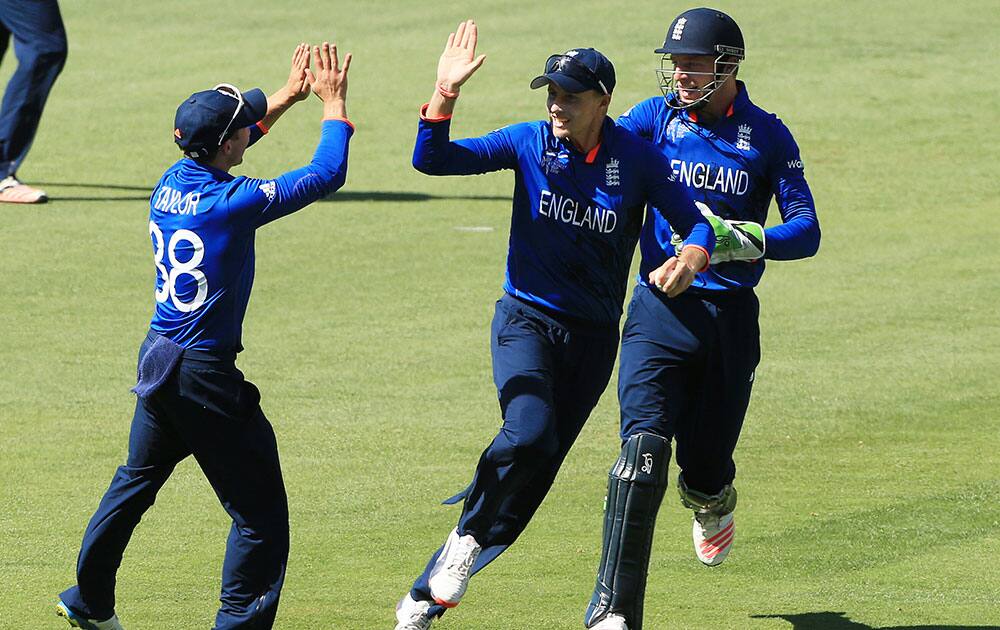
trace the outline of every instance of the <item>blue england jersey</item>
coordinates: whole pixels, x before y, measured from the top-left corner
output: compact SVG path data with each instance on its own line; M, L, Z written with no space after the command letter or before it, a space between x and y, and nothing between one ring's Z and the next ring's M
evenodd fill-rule
M254 238L256 229L269 222L296 211L340 188L346 179L349 140L354 130L348 121L327 120L322 123L322 136L311 163L273 179L258 179L232 175L191 159L181 159L166 171L153 191L150 201L149 227L156 270L154 312L150 328L185 348L229 352L242 351L241 339L242 325L254 277ZM262 135L254 126L250 144Z
M669 163L653 145L616 125L610 118L603 122L600 144L585 155L553 135L548 121L514 124L480 137L449 141L450 117L431 121L421 116L412 163L421 172L433 175L468 175L507 169L515 170L512 214L504 291L520 299L578 319L600 323L616 322L621 316L629 269L647 201L657 207L690 243L711 252L715 242L711 227L669 173Z
M669 160L669 172L681 186L690 201L703 201L721 218L765 223L771 199L775 198L783 223L765 229L765 258L779 260L804 258L815 254L819 245L820 231L812 195L804 176L804 168L797 144L781 120L751 103L743 82L738 82L738 93L726 116L707 126L697 124L697 113L668 108L662 97L654 97L639 103L619 117L617 124L653 142ZM753 287L758 284L765 267L763 259L753 262L727 262L712 265L709 270L699 273L692 287L696 290L718 291ZM641 235L640 248L642 258L639 284L648 285L648 273L665 262L672 233L671 225L655 208L649 207Z

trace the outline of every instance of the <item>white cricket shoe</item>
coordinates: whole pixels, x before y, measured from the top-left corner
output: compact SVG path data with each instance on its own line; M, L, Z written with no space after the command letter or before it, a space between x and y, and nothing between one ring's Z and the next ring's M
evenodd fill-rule
M57 615L66 619L72 627L84 630L124 630L116 615L112 615L108 620L100 621L83 618L71 609L63 602L59 601L56 608Z
M397 604L396 613L397 624L394 630L429 630L434 617L427 613L431 605L429 601L415 601L408 592L405 597Z
M48 199L45 192L22 183L14 176L12 175L0 180L0 202L26 204L32 204L45 203Z
M735 533L735 526L733 513L726 514L721 516L710 512L695 512L693 523L692 533L695 552L699 560L707 566L716 566L723 562L731 549Z
M447 608L457 606L467 589L473 564L481 551L481 547L471 535L459 536L456 528L449 536L439 557L431 571L428 582L431 594L435 602Z
M589 630L629 630L625 618L617 614L609 614L597 624L593 626L591 626Z

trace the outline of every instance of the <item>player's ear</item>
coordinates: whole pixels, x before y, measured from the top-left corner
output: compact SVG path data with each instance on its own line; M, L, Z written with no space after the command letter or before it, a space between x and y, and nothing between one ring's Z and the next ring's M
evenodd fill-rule
M227 156L232 153L233 149L233 142L234 136L230 136L230 137L223 141L223 142L219 149L219 152Z

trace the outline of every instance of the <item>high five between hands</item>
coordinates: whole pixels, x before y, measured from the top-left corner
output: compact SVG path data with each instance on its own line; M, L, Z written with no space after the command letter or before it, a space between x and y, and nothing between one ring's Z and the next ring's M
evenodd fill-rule
M262 122L265 128L270 128L283 113L294 104L307 98L311 92L324 102L324 118L339 118L346 119L347 76L352 57L349 52L345 57L341 68L336 44L324 43L311 47L305 43L298 44L293 53L289 75L286 84L268 98L268 111Z
M450 34L447 43L438 63L436 86L425 115L430 118L439 118L451 115L461 87L483 64L486 55L475 56L478 39L478 30L474 21L470 19L459 24L455 32Z

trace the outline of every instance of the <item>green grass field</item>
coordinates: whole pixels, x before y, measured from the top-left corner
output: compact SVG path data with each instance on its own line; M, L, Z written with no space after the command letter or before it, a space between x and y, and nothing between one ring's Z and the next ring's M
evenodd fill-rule
M0 628L56 628L55 596L71 583L83 528L126 451L136 350L149 322L153 275L146 224L148 191L178 154L171 139L172 112L184 96L222 81L274 91L283 83L294 44L334 39L354 55L348 111L356 125L347 185L336 196L260 231L256 287L245 324L242 369L260 388L279 441L292 516L292 550L277 629L391 629L393 606L457 519L457 510L437 503L465 485L499 421L489 369L488 327L502 279L513 178L509 173L458 179L425 178L409 166L417 109L430 95L437 57L449 30L470 14L479 22L486 65L464 90L453 127L456 135L478 135L506 123L543 117L543 95L526 87L550 53L588 44L608 53L619 71L612 115L656 92L654 50L681 4L490 2L132 2L63 0L71 52L21 176L46 188L54 200L42 207L0 207ZM646 629L1000 628L1000 373L998 184L1000 95L995 1L719 2L744 28L749 56L741 72L756 103L779 114L798 138L825 236L818 258L770 266L760 289L764 356L738 454L740 502L736 550L719 569L701 567L690 549L690 516L669 492L660 513L646 603ZM434 625L441 630L550 630L579 628L600 555L601 511L608 469L617 454L617 404L611 387L591 418L546 502L517 545L476 579L463 605ZM129 630L208 628L215 612L228 521L195 463L184 461L138 529L119 573L117 611ZM267 177L307 162L318 137L320 105L312 98L287 114L238 171ZM4 83L15 65L9 50L0 72Z

